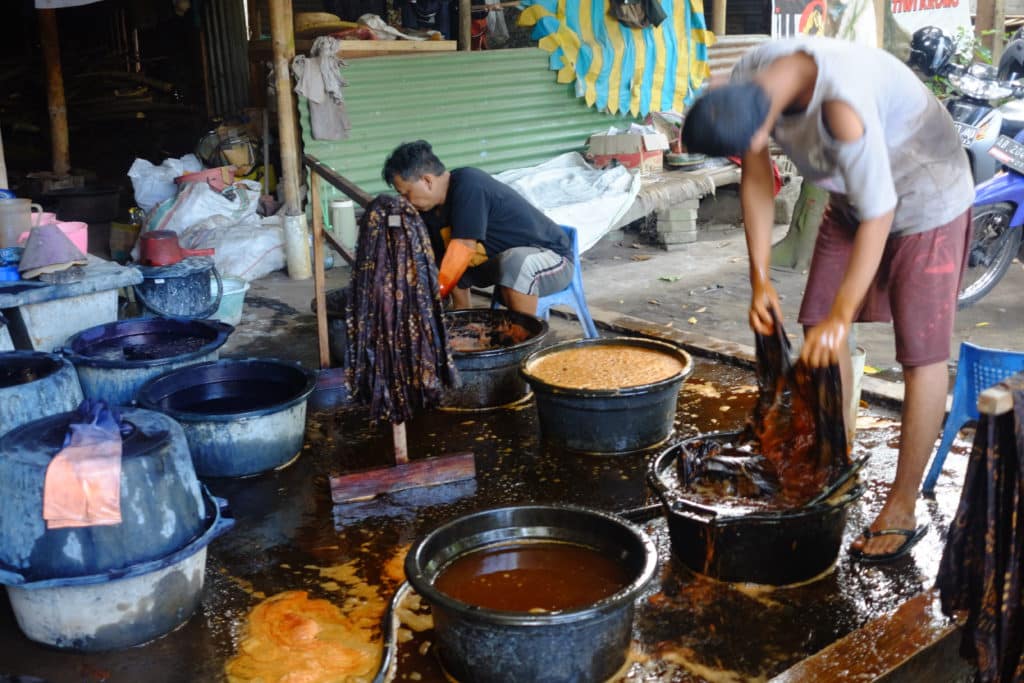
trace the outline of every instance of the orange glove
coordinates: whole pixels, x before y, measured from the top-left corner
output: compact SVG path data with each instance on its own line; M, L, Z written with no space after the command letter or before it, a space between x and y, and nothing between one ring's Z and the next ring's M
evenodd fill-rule
M456 285L469 265L472 258L476 253L475 247L467 246L463 241L452 238L447 247L440 266L439 278L441 299L446 297Z

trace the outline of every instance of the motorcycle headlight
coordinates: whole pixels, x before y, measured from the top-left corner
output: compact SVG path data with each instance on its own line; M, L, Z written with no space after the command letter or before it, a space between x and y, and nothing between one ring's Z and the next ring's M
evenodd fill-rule
M960 75L951 75L949 79L951 84L964 95L981 100L988 100L1001 99L1011 96L1013 91L1008 87L994 80L979 78L972 73L968 72Z

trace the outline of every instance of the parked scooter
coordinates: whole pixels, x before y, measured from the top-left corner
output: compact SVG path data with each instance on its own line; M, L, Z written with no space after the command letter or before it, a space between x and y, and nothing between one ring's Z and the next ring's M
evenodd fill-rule
M998 137L987 155L1006 170L977 186L973 209L972 236L967 265L958 301L960 307L970 306L987 294L1004 276L1016 256L1024 257L1021 246L1024 229L1024 130L1013 138L1003 135Z
M1020 80L1024 75L1024 36L1019 32L1009 41L997 67L991 65L975 63L966 68L955 65L952 61L955 51L952 39L944 35L937 27L925 27L913 33L909 63L927 75L944 75L956 94L946 99L945 103L969 158L975 184L983 182L992 177L999 168L999 162L987 153L1001 134L1012 138L1024 128L1024 84Z

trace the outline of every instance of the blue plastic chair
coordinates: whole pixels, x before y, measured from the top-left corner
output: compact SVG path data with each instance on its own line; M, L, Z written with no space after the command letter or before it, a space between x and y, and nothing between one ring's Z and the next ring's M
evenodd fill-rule
M587 338L597 338L599 335L588 308L583 288L579 255L577 233L575 228L562 225L562 229L570 239L574 270L571 282L564 290L538 298L536 315L546 321L549 317L550 309L557 305L564 305L573 309L582 327ZM501 296L496 286L491 301L491 309L501 306Z
M951 408L943 429L942 438L922 487L924 493L929 494L933 492L945 459L953 442L961 427L969 421L978 419L977 401L981 392L1015 373L1024 371L1024 353L986 348L963 342L961 346Z

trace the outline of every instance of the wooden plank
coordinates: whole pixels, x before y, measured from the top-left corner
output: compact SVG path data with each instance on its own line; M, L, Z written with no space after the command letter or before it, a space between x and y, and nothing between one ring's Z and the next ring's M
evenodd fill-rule
M401 465L408 464L409 460L408 453L408 448L406 432L406 428L404 423L392 424L393 444L396 465Z
M421 41L399 40L340 40L338 56L345 58L356 52L373 52L381 54L435 52L444 52L455 51L457 47L457 42L449 40L427 40Z
M331 185L342 192L364 208L373 200L374 196L370 194L323 163L316 157L306 153L303 158L306 165L318 174Z
M413 461L406 464L329 477L333 503L342 503L372 498L380 494L471 479L476 475L474 454L470 453L459 453L450 455Z
M323 219L322 212L318 209L320 205L319 196L319 175L314 171L311 175L311 199L314 210L312 211L313 217L314 284L320 368L325 369L330 367L330 354L328 333L325 277L323 257Z
M978 398L977 407L980 414L992 416L997 416L1010 412L1013 408L1013 393L1005 387L1000 385L996 385L982 391Z
M60 58L59 38L56 13L54 9L38 9L39 28L42 52L46 71L48 104L51 139L53 171L59 176L66 176L70 170L69 147L69 138L63 76Z

